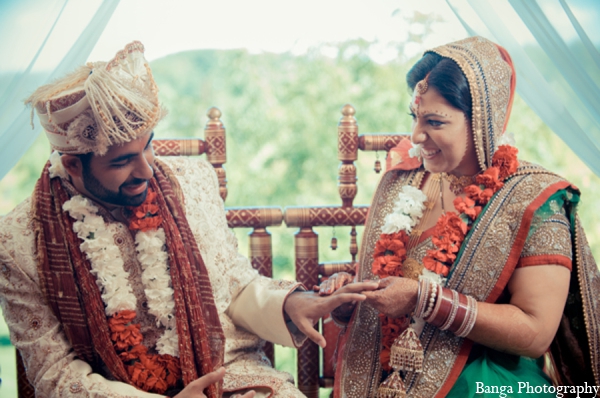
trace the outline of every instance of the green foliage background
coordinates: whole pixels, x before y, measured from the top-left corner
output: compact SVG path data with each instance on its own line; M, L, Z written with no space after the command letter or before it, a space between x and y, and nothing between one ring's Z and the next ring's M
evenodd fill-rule
M285 54L251 54L243 50L218 51L214 50L192 51L176 54L154 61L151 65L160 90L160 97L169 113L156 129L156 137L203 137L206 110L212 106L220 107L227 130L227 173L229 194L225 206L258 206L337 205L341 203L337 189L337 126L342 105L349 103L355 107L360 132L409 132L411 121L407 113L409 97L404 80L405 73L416 60L403 57L404 43L396 43L397 59L384 65L375 63L368 57L374 43L358 40L316 47L301 57ZM521 158L540 164L572 181L583 191L580 214L594 253L599 259L600 217L593 205L600 192L600 181L534 113L517 95L508 131L514 132ZM0 214L5 214L30 194L49 153L49 148L43 133L14 169L0 183ZM293 278L293 229L279 227L269 229L273 233L275 277ZM322 261L348 260L348 228L334 230L318 228ZM376 154L361 152L357 162L359 191L354 204L368 204L379 177L372 169ZM5 354L7 346L2 351L2 396L11 397L12 353ZM295 374L294 350L277 347L277 367ZM245 231L237 231L242 253L246 253L247 241ZM339 250L329 250L329 239L334 233L339 239ZM6 326L0 324L0 342L8 343Z

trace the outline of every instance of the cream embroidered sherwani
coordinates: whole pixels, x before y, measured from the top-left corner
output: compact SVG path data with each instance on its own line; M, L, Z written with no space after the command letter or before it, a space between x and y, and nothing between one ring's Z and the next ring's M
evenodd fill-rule
M223 203L219 195L216 175L211 165L204 160L195 158L161 159L170 167L180 183L185 199L186 215L209 273L216 304L225 337L225 365L227 372L224 382L225 391L253 386L267 395L272 388L276 397L304 397L294 386L290 375L273 369L261 350L263 339L287 346L299 345L304 337L290 334L283 317L283 303L288 294L298 288L298 284L261 277L251 266L248 260L238 253L237 241L227 225ZM31 217L31 202L28 198L0 221L0 301L13 345L21 352L30 379L39 397L158 397L120 382L112 381L92 371L88 364L77 359L57 320L41 293L35 258L35 245ZM121 251L137 301L137 317L134 322L140 323L145 345L152 347L163 330L156 327L154 317L148 313L141 281L141 267L135 256L134 241L125 224L116 221L107 210L103 215L114 235L116 243Z

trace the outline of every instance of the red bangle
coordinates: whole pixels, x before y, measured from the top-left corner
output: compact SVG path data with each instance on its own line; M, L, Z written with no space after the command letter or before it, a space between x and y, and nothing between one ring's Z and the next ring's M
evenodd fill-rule
M477 315L477 301L472 297L461 294L454 290L446 288L439 287L439 293L431 314L422 318L427 322L443 330L448 330L460 337L464 337L468 335L474 327Z
M446 288L442 288L441 294L438 298L436 303L436 307L430 317L425 320L434 326L438 327L442 326L447 319L450 314L452 310L452 291Z
M451 290L452 297L451 306L450 312L446 319L440 327L441 330L448 330L454 321L457 314L458 309L459 305L459 294L455 290Z

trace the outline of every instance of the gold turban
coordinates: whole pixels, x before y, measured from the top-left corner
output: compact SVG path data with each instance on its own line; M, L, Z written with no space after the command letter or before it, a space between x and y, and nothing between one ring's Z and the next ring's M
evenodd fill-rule
M154 128L164 113L158 101L158 90L147 62L144 57L144 46L139 41L134 41L118 52L114 58L108 62L89 63L61 79L37 89L25 102L33 107L36 111L52 147L56 151L69 154L82 154L92 152L98 155L104 155L110 146L128 142L146 134Z

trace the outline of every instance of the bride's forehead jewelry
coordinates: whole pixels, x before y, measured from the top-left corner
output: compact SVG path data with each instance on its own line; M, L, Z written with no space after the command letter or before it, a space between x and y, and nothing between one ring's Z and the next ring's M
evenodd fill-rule
M413 94L412 100L413 108L417 111L421 101L421 95L422 95L427 92L428 88L428 84L427 80L429 76L429 72L425 77L425 78L418 82L415 87Z

